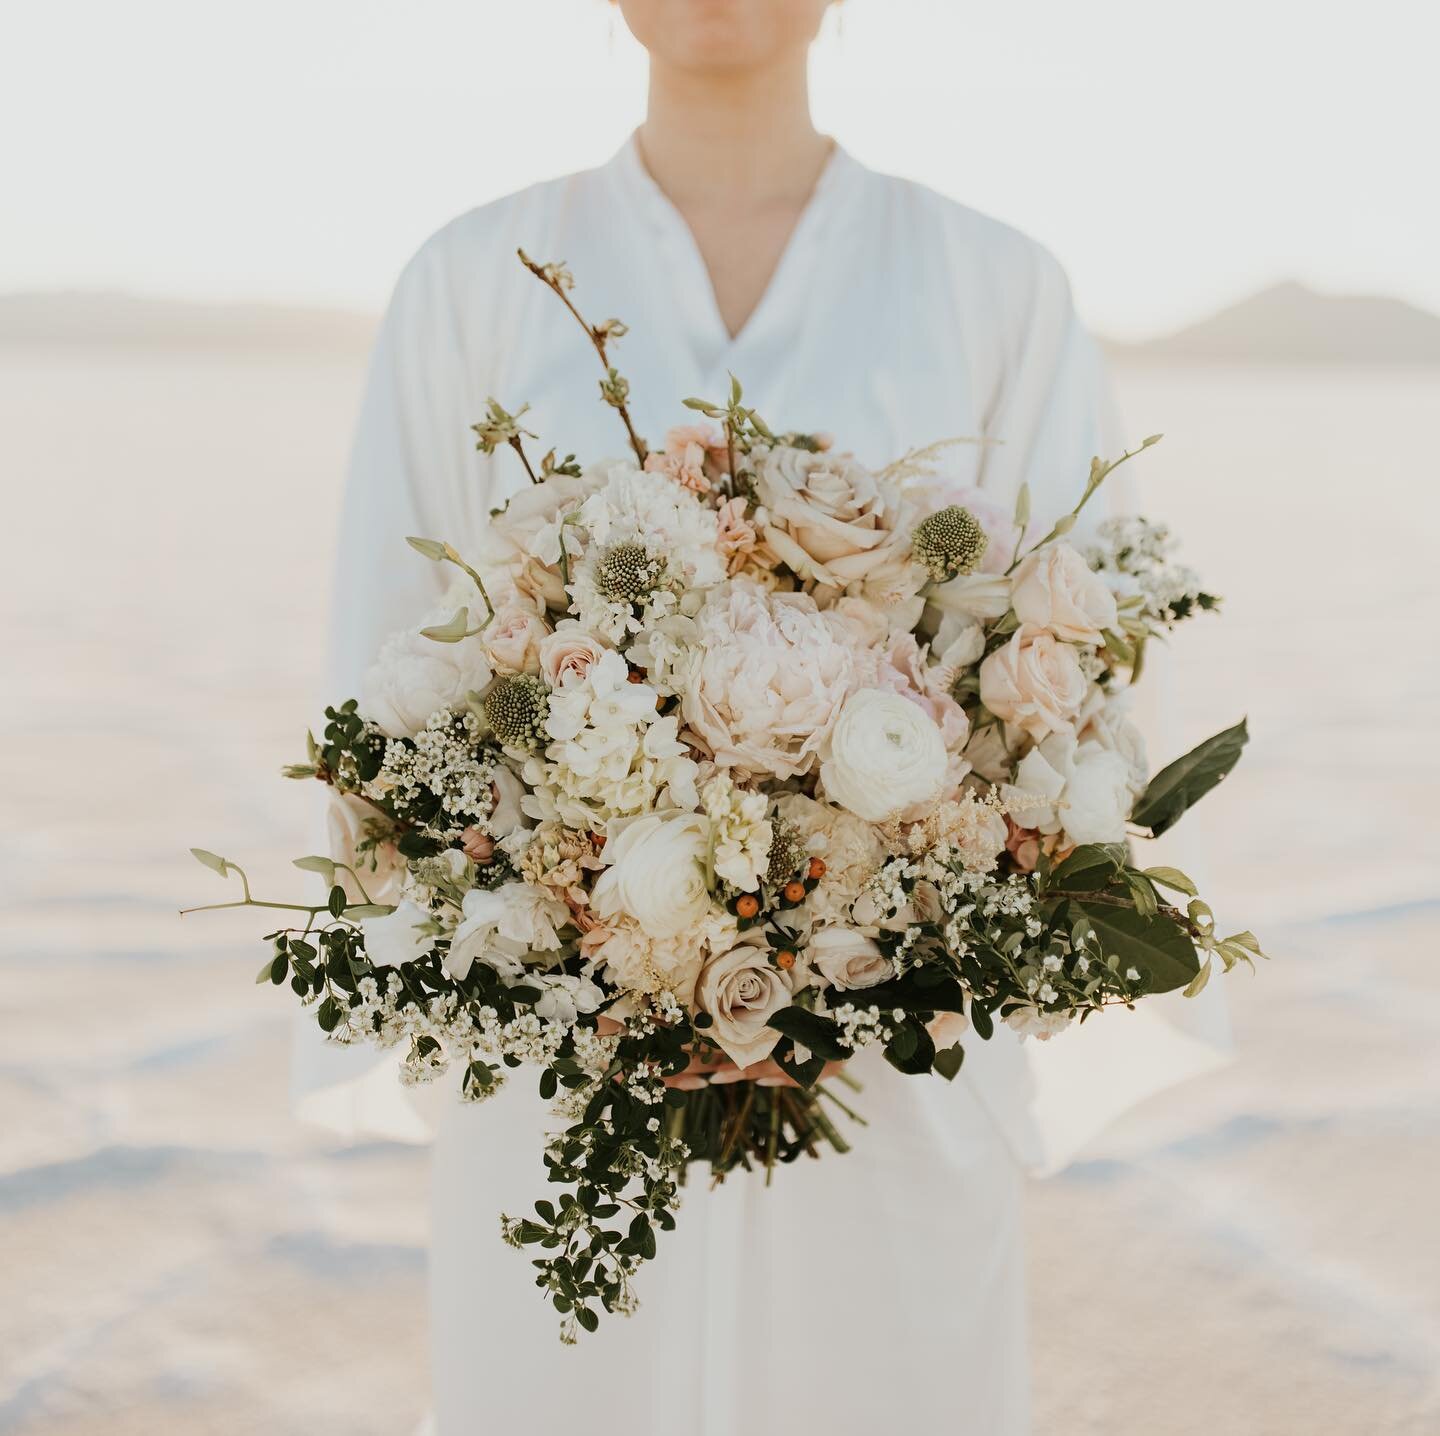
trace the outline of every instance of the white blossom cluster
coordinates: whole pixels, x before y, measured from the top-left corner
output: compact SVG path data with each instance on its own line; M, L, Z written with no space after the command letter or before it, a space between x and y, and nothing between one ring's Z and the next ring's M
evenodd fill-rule
M1169 557L1177 544L1168 525L1135 514L1107 519L1099 527L1096 540L1084 552L1091 567L1103 574L1119 600L1139 598L1143 617L1156 624L1168 626L1190 611L1201 600L1202 590L1197 572Z
M493 811L497 762L483 746L479 722L472 713L447 707L434 714L410 742L388 742L379 774L362 790L367 797L391 803L402 813L409 813L431 793L438 801L443 818L426 822L422 829L430 836L448 840L468 825L483 821Z

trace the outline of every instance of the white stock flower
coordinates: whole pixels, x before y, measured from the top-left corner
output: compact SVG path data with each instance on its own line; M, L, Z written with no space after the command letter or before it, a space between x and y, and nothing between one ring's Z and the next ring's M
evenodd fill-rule
M650 938L669 939L695 924L708 912L711 900L706 884L704 865L710 834L709 819L698 813L672 812L639 817L627 823L607 843L604 853L608 866L595 885L592 906L602 920L628 915Z
M847 622L819 611L811 597L800 593L770 593L747 581L737 579L716 595L698 617L696 644L683 675L682 709L686 723L709 748L718 766L740 768L753 774L787 778L810 772L818 749L855 681L857 660Z
M1015 725L1038 742L1054 732L1073 732L1073 722L1086 698L1088 686L1075 648L1058 640L1049 630L1022 623L1006 645L990 654L980 665L980 697L985 706L1004 721Z
M1105 630L1117 627L1118 615L1115 597L1100 576L1093 572L1081 554L1066 542L1055 542L1026 556L1013 574L1012 606L1019 622L1046 628L1062 641L1081 644L1100 644Z
M768 813L769 801L766 794L758 790L738 788L726 771L720 770L704 786L701 794L703 808L711 823L713 836L713 866L717 877L741 891L755 891L768 866L772 834Z
M440 709L460 705L468 692L484 689L493 675L483 643L478 635L451 644L422 637L419 629L448 623L457 608L468 605L473 618L475 595L452 588L452 598L429 613L415 628L404 630L388 639L362 681L358 712L391 738L414 737Z
M894 975L894 966L872 938L853 928L842 926L823 927L813 933L806 948L806 954L811 964L828 983L837 990L846 991L872 987Z
M895 692L867 688L848 697L826 741L820 776L826 795L866 821L876 822L911 807L938 799L944 787L948 760L943 734L926 711Z
M707 1034L737 1066L744 1068L767 1058L782 1034L766 1025L772 1014L791 1004L791 989L783 973L771 964L769 949L763 939L751 934L732 947L711 956L701 969L695 995L696 1005L713 1019Z
M435 938L430 929L431 919L430 913L411 900L405 899L388 915L362 919L360 923L367 957L375 967L389 967L419 960L435 947Z

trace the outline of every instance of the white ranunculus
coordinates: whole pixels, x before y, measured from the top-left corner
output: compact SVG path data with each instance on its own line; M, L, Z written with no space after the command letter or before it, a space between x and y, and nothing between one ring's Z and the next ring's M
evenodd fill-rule
M820 929L813 934L805 951L811 964L832 987L844 991L872 987L894 975L894 965L884 954L874 940L856 929L842 926L833 926Z
M406 872L406 862L392 843L385 843L369 848L362 857L356 850L365 837L366 822L379 816L374 806L354 794L340 794L331 789L327 809L328 854L335 861L353 868L370 902L381 904L393 904L398 901L402 882ZM360 887L349 873L337 872L336 880L345 890L349 901L356 903L363 901Z
M1106 629L1114 629L1119 621L1115 597L1102 578L1092 570L1079 552L1067 543L1057 541L1028 555L1014 571L1012 605L1020 622L1044 627L1061 639L1071 643L1099 644Z
M672 937L697 923L710 908L710 896L706 884L704 865L711 825L703 814L676 811L643 816L624 824L603 851L608 865L594 887L593 908L602 919L629 915L649 937L660 939Z
M439 642L422 636L419 629L448 623L457 608L475 603L474 597L457 590L454 601L438 606L415 627L390 637L363 679L358 711L390 738L415 737L437 711L461 703L468 692L483 690L493 675L484 647L478 634L455 643Z
M747 1067L768 1057L782 1034L766 1025L772 1015L791 1003L791 989L784 974L771 964L768 946L762 938L751 935L733 947L710 956L701 970L695 994L696 1005L714 1020L706 1033L738 1067Z
M367 958L377 967L391 967L419 960L435 946L435 938L430 929L431 915L412 900L403 900L389 915L362 919L361 924Z
M948 758L942 732L926 711L895 692L864 688L847 698L824 746L820 775L826 795L863 819L874 823L904 809L939 798L945 783Z

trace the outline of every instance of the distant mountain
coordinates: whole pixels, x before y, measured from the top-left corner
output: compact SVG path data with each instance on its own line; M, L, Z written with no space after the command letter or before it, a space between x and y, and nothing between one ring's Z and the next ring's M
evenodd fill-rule
M342 311L255 304L213 305L96 291L63 291L0 295L0 346L89 346L351 351L363 353L373 337L376 321L370 316Z
M1175 333L1139 344L1109 344L1116 358L1176 361L1307 364L1440 364L1440 317L1397 299L1383 297L1326 295L1295 282L1277 284Z

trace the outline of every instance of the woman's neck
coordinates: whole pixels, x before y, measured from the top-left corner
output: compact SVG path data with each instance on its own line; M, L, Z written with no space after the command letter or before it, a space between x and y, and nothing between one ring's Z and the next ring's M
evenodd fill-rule
M702 200L766 204L802 202L813 189L833 144L816 130L810 116L805 54L783 57L765 68L695 74L654 63L651 73L647 117L638 134L645 165L659 186L682 211Z

